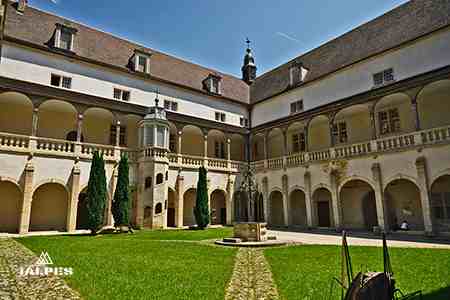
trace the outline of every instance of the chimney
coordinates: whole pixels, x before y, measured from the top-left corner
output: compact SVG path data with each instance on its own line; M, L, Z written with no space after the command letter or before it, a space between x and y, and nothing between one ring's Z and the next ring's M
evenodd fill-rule
M25 13L24 12L27 6L28 2L28 0L18 0L17 5L17 11L21 13Z

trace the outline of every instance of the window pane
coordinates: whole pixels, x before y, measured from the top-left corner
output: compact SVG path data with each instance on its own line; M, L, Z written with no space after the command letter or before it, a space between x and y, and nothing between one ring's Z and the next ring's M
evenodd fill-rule
M158 126L157 129L157 146L160 147L164 147L164 127L160 126Z
M296 111L296 103L294 102L295 103L291 103L291 108L290 106L291 112L291 113L295 113Z
M72 33L69 32L65 30L61 30L60 39L60 43L59 48L71 51L72 37Z
M121 97L122 91L119 89L114 89L114 98L117 99L121 99Z
M384 71L384 80L385 82L389 82L394 80L394 75L392 67L391 69L388 69Z
M171 110L174 111L178 111L178 103L176 102L172 102L171 105Z
M122 94L122 100L127 101L130 99L130 92L128 91L123 91Z
M375 85L379 85L383 84L383 72L379 72L381 73L377 73L373 75L374 86Z
M63 77L62 83L62 87L64 88L71 89L71 85L72 79L68 77Z
M167 110L171 109L170 108L170 101L166 100L164 100L164 108Z
M51 85L54 86L59 87L61 83L61 77L57 75L52 74L51 77Z
M147 62L147 58L142 56L139 56L138 61L138 71L141 72L146 72Z
M220 113L216 112L215 115L215 119L216 121L220 121Z
M226 121L226 116L223 112L221 115L221 121L224 122Z

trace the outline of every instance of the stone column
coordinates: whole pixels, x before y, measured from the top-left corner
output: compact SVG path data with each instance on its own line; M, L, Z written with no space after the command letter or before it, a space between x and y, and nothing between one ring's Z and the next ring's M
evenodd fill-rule
M121 124L120 120L117 120L116 125L116 133L115 142L115 146L118 147L120 146L120 140L121 128Z
M114 225L112 211L112 205L115 191L117 183L118 177L118 165L114 170L111 179L110 184L109 199L107 205L106 214L107 212L106 219L106 225L108 226L112 226Z
M285 158L288 154L288 137L287 132L288 128L287 127L282 129L283 139L283 155Z
M375 187L374 194L375 192L376 209L377 215L378 225L382 231L387 231L389 226L388 226L386 217L385 216L385 206L383 186L381 170L379 163L374 163L372 166L372 172L373 178L376 184L375 183Z
M375 118L376 118L375 113L375 104L377 103L371 103L369 106L370 123L371 135L372 140L376 140L377 138L377 134Z
M263 138L264 148L263 146L264 154L264 159L267 160L268 158L268 134L269 133L265 132Z
M208 159L207 161L208 155L208 137L207 133L204 133L204 156L203 154L204 158L203 165L206 169L208 166Z
M270 218L270 214L269 201L268 196L269 198L268 191L268 180L266 176L262 181L262 188L263 198L264 214L264 218L267 223L269 222Z
M177 132L177 142L178 142L177 146L177 150L178 158L177 160L179 165L182 165L182 133L183 133L181 130Z
M233 211L234 205L233 201L234 183L231 179L232 178L228 178L228 181L226 191L226 224L228 225L232 225L233 219Z
M338 190L338 186L337 177L334 171L330 173L330 181L331 189L332 203L334 220L334 224L336 231L340 231L341 227L341 208Z
M309 171L306 171L304 175L305 189L305 199L306 211L307 221L307 225L310 229L313 225L312 216L312 210L311 191L311 175Z
M290 224L290 220L288 212L289 212L289 192L288 177L285 173L282 178L283 196L283 208L284 224L287 228Z
M184 183L184 177L179 174L177 177L176 189L178 201L175 210L176 221L176 225L179 229L183 227L183 207Z
M309 150L309 131L308 126L307 126L303 128L303 130L305 138L305 152L308 152Z
M77 142L81 142L82 138L83 119L84 118L83 114L78 114L77 121Z
M414 120L414 126L416 131L420 131L421 129L420 121L420 117L418 109L417 99L415 98L414 98L411 103L411 108Z
M421 202L422 210L423 214L425 231L427 235L433 235L433 228L431 212L430 201L430 197L429 184L426 159L422 156L416 160L416 165L418 177L418 182L420 190Z
M135 211L135 225L140 228L143 226L144 218L144 209L143 205L144 201L145 181L145 176L144 163L140 161L138 163L137 169L138 167L137 174L138 179L137 182L136 202Z
M227 160L229 160L230 162L231 158L231 138L227 137L226 139L227 147Z
M80 181L80 169L77 163L76 163L72 171L71 190L70 202L68 207L67 220L67 230L68 232L72 232L76 230L77 215L78 201L80 190L80 185L79 187Z
M31 161L26 164L24 172L23 189L23 198L21 208L20 216L19 233L24 234L28 233L29 229L31 210L33 191L34 171L34 167Z
M37 136L38 125L39 113L39 108L34 108L33 111L32 117L32 121L31 136Z

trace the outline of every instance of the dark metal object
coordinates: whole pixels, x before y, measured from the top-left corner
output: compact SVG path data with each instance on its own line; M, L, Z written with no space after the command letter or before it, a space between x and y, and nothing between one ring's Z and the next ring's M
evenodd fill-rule
M403 300L422 299L422 292L418 291L410 294L405 294L395 287L395 282L394 275L390 261L389 253L385 234L383 232L383 254L384 272L368 272L364 273L360 272L354 277L353 274L352 265L347 242L346 231L343 232L342 251L341 278L340 279L335 278L331 285L330 290L329 299L331 298L335 281L341 286L341 300Z

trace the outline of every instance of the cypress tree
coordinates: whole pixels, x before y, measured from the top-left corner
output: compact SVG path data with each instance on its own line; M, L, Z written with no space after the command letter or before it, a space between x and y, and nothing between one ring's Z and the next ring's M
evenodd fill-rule
M92 234L96 234L100 230L104 223L104 217L107 193L106 184L106 177L105 173L103 156L98 153L100 152L96 151L93 154L93 158L91 166L87 195L87 214L88 228L91 230Z
M208 205L207 184L207 170L203 167L199 167L199 177L197 185L196 205L194 209L194 213L197 225L201 229L206 228L209 223L209 209Z
M118 179L117 184L114 195L114 200L112 210L116 227L129 225L129 211L130 207L129 186L129 166L127 156L122 156L122 157L119 163L118 172Z

